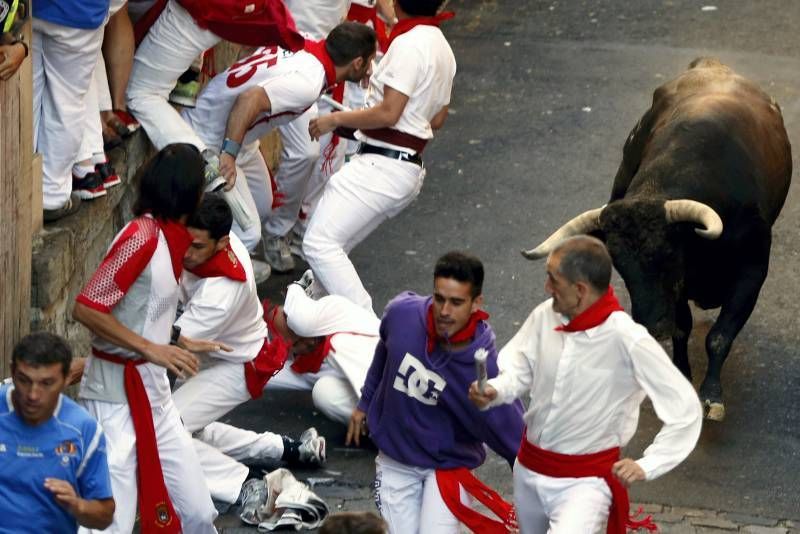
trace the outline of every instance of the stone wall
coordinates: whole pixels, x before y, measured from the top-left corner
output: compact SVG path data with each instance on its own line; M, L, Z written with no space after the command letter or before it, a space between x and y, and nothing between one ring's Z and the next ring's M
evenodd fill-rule
M109 189L106 196L83 203L79 212L74 215L45 226L34 239L33 246L31 308L31 331L46 330L63 336L70 341L76 355L87 355L89 347L89 333L84 327L70 318L75 298L99 264L116 233L132 218L132 208L135 198L133 179L138 169L154 151L143 131L139 130L119 148L107 153L123 183ZM275 169L280 151L280 139L274 133L262 139L262 151L270 168Z
M86 355L89 347L89 333L85 328L71 319L71 312L75 297L98 266L114 236L132 216L133 192L133 176L152 150L145 134L140 130L125 142L124 148L115 149L108 154L122 181L120 185L110 188L106 196L83 203L79 212L54 223L45 225L40 233L34 238L33 248L31 305L31 330L45 330L59 334L70 340L76 355Z

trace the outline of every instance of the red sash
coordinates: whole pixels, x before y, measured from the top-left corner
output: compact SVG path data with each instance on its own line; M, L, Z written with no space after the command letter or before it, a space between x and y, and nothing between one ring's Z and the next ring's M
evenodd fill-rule
M244 363L245 381L247 389L253 399L260 398L263 393L263 389L269 380L282 369L288 357L291 344L280 335L274 325L274 318L279 309L276 305L270 316L269 311L270 303L269 299L262 300L263 318L267 325L268 332L273 340L265 339L261 349L254 360Z
M652 533L658 530L650 515L641 520L629 515L630 504L627 489L612 473L612 466L620 457L620 451L618 447L594 453L578 455L568 455L545 450L530 443L523 434L517 461L530 470L546 476L562 478L598 477L604 479L611 491L612 499L607 526L607 534L625 534L626 530L646 529Z
M469 469L461 468L442 470L436 470L436 478L438 487L443 500L453 515L473 532L480 534L506 534L516 529L517 525L514 508L490 487L481 481ZM502 520L500 521L488 517L472 509L461 502L460 495L460 486Z
M124 385L136 438L138 497L140 513L140 526L142 534L179 534L181 530L181 522L172 505L164 481L152 416L151 405L140 374L135 367L148 362L143 359L130 359L107 353L92 348L93 355L100 359L124 366Z
M261 349L255 359L249 362L244 363L245 383L251 398L256 399L260 398L263 394L263 390L269 380L282 369L288 356L289 348L283 338L274 334L276 338L271 342L267 339L265 339Z
M421 154L427 144L428 140L391 128L386 127L375 129L363 129L359 131L371 138L387 143L407 148L415 151L416 153Z

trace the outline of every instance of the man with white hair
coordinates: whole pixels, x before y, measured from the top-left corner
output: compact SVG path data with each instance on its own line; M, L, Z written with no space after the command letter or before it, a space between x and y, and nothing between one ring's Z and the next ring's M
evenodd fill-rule
M608 534L624 534L627 529L650 528L651 518L640 520L629 517L628 486L637 481L651 480L664 474L684 460L693 449L700 434L702 410L694 388L676 368L656 340L621 308L610 285L613 264L603 242L588 236L577 236L564 241L548 257L545 290L553 297L536 307L511 341L501 350L498 361L500 372L481 392L476 382L470 386L470 399L483 410L530 395L530 406L524 416L527 427L514 467L514 497L521 534L597 532L608 522ZM620 452L636 431L640 403L648 396L664 425L641 459L620 458Z

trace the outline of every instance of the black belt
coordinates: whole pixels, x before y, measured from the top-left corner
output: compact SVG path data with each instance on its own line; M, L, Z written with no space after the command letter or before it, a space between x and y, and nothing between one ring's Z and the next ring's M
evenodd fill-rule
M407 152L377 146L364 143L362 143L358 151L359 154L367 153L380 155L402 161L406 161L421 166L423 165L422 159L419 154L411 154Z

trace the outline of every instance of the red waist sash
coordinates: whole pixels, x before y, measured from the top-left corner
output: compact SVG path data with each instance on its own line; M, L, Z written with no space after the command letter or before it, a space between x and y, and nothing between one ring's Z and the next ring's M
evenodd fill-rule
M436 470L437 485L443 500L453 515L473 532L481 534L505 534L514 530L517 526L515 512L513 506L502 498L497 492L477 478L470 470L463 468L443 470ZM500 521L488 517L472 509L461 502L460 495L461 487L501 519Z
M255 359L249 362L244 363L245 384L252 399L257 399L262 396L264 387L271 378L283 368L288 356L288 346L279 335L271 344L265 337L263 345Z
M616 447L607 450L589 454L575 455L562 454L542 449L530 443L524 434L518 454L518 461L525 467L539 474L552 477L565 478L599 477L605 480L611 490L612 498L607 527L607 534L625 534L627 529L634 530L642 528L655 533L657 528L650 515L641 520L637 520L629 515L630 504L627 489L612 473L612 465L620 459L620 448Z
M427 139L423 139L401 131L390 128L379 128L377 129L362 129L361 132L371 138L387 143L407 148L412 150L421 155L428 141Z
M143 359L128 359L92 348L93 355L100 359L124 366L124 385L136 438L138 495L140 514L140 526L142 534L179 534L181 530L181 522L172 505L164 481L152 416L151 405L141 377L135 367L148 362Z

